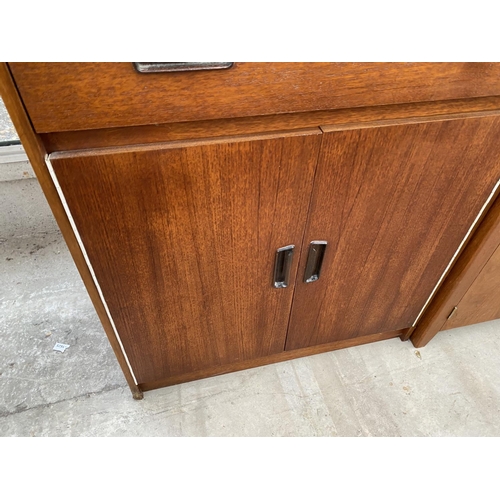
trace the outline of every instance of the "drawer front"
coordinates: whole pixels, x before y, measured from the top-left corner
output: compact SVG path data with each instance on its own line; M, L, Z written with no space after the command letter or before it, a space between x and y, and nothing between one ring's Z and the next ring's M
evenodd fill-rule
M10 63L10 68L36 131L40 133L130 126L252 116L402 103L433 101L500 95L500 63L235 63L230 69L143 74L136 71L132 63Z

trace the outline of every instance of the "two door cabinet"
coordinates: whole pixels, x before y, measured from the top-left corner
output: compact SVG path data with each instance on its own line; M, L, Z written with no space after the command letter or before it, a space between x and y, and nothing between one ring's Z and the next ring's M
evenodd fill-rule
M500 164L494 154L500 129L499 117L323 131L316 129L287 134L244 137L70 153L55 153L50 161L139 383L144 383L292 350L374 334L399 331L411 327L500 176ZM469 175L472 164L477 175Z
M194 122L190 114L185 121L168 125L123 125L101 126L82 115L80 131L59 109L61 129L40 113L32 95L35 90L29 75L58 71L57 65L15 65L2 67L2 87L9 109L135 396L142 397L140 391L258 365L387 338L409 336L495 198L500 174L500 99L462 95L451 104L428 101L417 104L398 103L344 110L305 110L284 115L214 119ZM325 68L311 64L308 71Z

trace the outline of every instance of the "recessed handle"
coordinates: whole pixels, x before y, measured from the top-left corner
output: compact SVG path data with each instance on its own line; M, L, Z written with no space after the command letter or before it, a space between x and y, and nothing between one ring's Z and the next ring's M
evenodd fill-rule
M293 258L293 254L295 246L293 245L289 245L284 247L279 248L276 253L274 271L274 288L286 288L289 283L290 270Z
M234 63L232 62L134 62L133 64L136 70L141 73L151 73L174 72L196 71L201 70L215 70L228 69L232 67Z
M304 279L304 283L310 283L316 281L320 278L320 274L325 252L327 244L326 241L312 241L310 244L309 249L305 272Z

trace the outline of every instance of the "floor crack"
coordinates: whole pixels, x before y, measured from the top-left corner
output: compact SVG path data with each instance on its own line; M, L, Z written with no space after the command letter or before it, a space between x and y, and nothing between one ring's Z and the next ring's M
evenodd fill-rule
M119 388L125 388L128 386L124 385L115 384L113 385L105 386L104 388L98 391L80 394L69 398L53 402L40 404L30 407L26 408L22 407L12 411L0 411L0 418L3 418L33 410L41 408L45 408L62 403L70 401L76 399L84 397L89 397L112 391Z

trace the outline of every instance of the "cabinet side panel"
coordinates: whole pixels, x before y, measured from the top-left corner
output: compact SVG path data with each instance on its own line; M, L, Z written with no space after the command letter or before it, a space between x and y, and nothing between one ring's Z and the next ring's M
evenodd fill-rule
M321 277L316 283L297 283L287 348L291 349L410 327L419 313L500 177L500 152L497 139L500 133L499 117L469 119L330 132L325 134L320 158L305 242L319 239L329 241Z
M162 148L106 152L52 158L52 164L139 383L144 383L213 367L274 354L283 351L298 260L293 261L290 287L278 290L272 286L274 258L277 248L295 243L299 255L321 136L313 132L309 135Z

